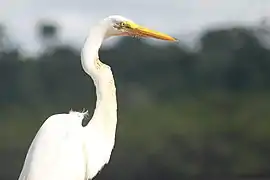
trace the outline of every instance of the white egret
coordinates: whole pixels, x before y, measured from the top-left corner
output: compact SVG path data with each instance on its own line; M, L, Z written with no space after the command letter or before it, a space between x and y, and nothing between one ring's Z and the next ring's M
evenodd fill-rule
M133 21L118 15L108 17L101 21L91 29L82 50L81 59L83 70L92 78L96 88L96 94L97 98L96 107L92 118L86 127L82 127L82 120L88 114L83 112L76 112L72 111L66 114L59 114L53 115L46 120L37 133L31 144L26 157L23 168L20 175L19 180L83 180L92 179L101 170L104 165L108 163L114 146L117 120L117 104L116 91L113 74L110 67L99 60L98 52L103 40L109 37L116 36L126 36L149 37L170 41L175 41L175 39L165 34L151 30L136 24Z

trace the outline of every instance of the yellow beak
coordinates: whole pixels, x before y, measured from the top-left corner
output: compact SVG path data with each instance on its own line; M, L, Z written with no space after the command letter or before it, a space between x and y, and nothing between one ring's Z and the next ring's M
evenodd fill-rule
M166 34L153 30L147 28L136 24L132 22L127 22L128 26L129 24L130 29L129 33L131 33L133 35L145 37L150 37L163 40L170 41L176 41L178 40Z

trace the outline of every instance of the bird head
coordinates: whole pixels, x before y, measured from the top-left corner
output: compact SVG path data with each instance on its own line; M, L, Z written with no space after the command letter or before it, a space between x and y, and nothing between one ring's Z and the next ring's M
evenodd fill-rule
M139 37L152 38L169 41L176 41L176 39L166 34L153 30L147 28L137 24L131 20L121 16L117 15L113 15L106 18L105 21L108 22L110 27L107 33L110 36L126 36Z

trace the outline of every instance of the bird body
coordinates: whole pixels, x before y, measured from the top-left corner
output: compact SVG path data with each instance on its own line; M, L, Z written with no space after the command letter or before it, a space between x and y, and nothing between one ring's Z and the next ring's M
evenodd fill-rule
M103 166L109 161L112 149L113 143L109 143L110 140L106 139L106 137L101 129L94 126L89 126L89 129L82 127L81 122L86 113L71 112L68 114L59 114L49 117L41 127L33 141L29 149L22 174L27 174L27 176L21 176L20 180L36 180L34 179L45 180L61 179L70 180L82 180L94 177ZM31 160L35 159L35 161Z
M125 36L123 35L133 36L152 37L170 41L174 41L175 39L167 35L144 28L121 16L109 16L92 28L89 33L88 37L82 50L81 61L83 69L92 79L96 87L96 94L97 98L96 107L92 118L88 124L83 128L82 121L88 112L77 112L71 111L66 114L59 114L53 115L46 120L40 128L30 146L20 175L18 180L85 180L92 179L101 170L104 165L108 163L114 146L117 121L117 106L116 89L113 74L110 67L99 60L98 53L100 47L104 39L113 36Z
M57 114L59 115L54 115L48 118L39 130L30 147L27 155L23 170L22 171L19 180L49 180L57 179L76 180L84 180L85 178L84 173L86 172L85 159L83 149L83 133L80 126L80 121L82 118L75 114ZM61 174L57 172L62 172Z

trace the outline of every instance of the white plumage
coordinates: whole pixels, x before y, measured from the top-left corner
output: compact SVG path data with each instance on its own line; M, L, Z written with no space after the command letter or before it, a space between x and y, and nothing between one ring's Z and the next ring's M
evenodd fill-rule
M121 16L109 16L92 28L82 50L82 66L85 72L92 78L95 85L97 98L96 107L92 118L88 125L83 128L82 121L87 113L74 112L72 111L67 114L59 114L53 115L46 120L37 133L29 149L20 175L18 180L83 180L92 179L102 168L105 164L109 162L112 150L114 146L117 120L117 107L116 90L113 75L110 67L99 60L98 53L100 47L104 39L113 36L129 35L134 36L152 37L172 41L176 40L170 36L144 28Z

